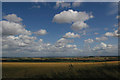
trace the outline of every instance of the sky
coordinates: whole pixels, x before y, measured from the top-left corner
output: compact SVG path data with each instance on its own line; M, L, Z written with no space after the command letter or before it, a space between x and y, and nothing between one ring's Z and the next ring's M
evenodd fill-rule
M0 20L0 24L2 24L2 55L4 57L56 57L61 56L59 57L74 56L117 56L118 54L118 37L120 36L118 33L118 19L120 18L118 14L118 4L115 2L3 2L2 5L2 12L3 18L1 22Z

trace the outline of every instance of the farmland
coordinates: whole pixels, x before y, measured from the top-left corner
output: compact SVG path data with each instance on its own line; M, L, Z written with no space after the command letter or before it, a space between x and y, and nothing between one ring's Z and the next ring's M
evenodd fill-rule
M78 78L83 79L83 80L87 78L103 78L101 79L108 78L109 80L112 79L118 79L118 76L120 76L119 67L118 69L119 63L118 65L119 61L115 60L117 58L113 57L105 57L107 58L101 57L96 57L94 58L79 58L79 59L83 61L77 61L76 62L71 58L58 58L56 59L60 61L59 62L55 61L56 58L52 59L50 58L49 57L50 61L48 62L40 62L41 60L37 62L38 61L34 62L32 60L29 62L27 60L31 58L26 58L27 59L26 63L24 59L24 62L22 61L23 59L19 62L18 61L10 62L8 59L8 63L7 61L2 63L3 69L3 80L7 79L11 79L12 77L12 80L17 79L25 78L30 79L34 78L39 80L40 79L44 79L48 78L53 79L60 78L58 79L68 78L66 79L74 78L72 79ZM42 59L45 60L49 58L33 58L32 58L34 60ZM65 60L67 59L67 61L63 62L59 60L59 59ZM111 61L107 61L107 60L111 59ZM77 57L73 59L78 59ZM15 58L12 60L16 60ZM105 58L106 60L105 62L104 60ZM73 60L72 62L71 59ZM70 61L68 61L69 59Z
M53 58L55 57L50 58L52 57L44 58L34 58L25 57L21 58L2 58L2 61L5 62L100 62L113 61L118 61L118 58L120 57L57 57Z

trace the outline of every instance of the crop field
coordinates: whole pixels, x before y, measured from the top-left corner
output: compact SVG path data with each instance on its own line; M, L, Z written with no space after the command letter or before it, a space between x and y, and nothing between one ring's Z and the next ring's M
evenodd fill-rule
M53 79L57 80L56 79L56 78L59 79L73 79L71 78L75 79L79 78L79 79L83 80L87 78L91 79L92 78L98 78L96 79L101 78L104 80L106 78L110 80L113 79L113 80L118 79L119 79L120 74L118 66L119 66L119 61L110 61L106 62L41 62L43 63L39 62L3 62L2 65L3 69L2 67L3 72L2 74L3 76L3 80L9 79L13 80L18 79L16 80L20 79L20 80L24 78L28 79L30 80L30 79L34 80L37 79L39 80L48 78ZM34 78L36 79L31 79Z

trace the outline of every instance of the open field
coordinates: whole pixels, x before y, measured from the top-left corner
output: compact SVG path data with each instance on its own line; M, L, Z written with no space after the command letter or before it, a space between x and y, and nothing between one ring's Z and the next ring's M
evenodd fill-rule
M7 78L39 78L37 79L42 78L55 78L53 79L57 78L61 79L62 78L79 78L84 80L84 78L109 78L109 80L115 78L113 79L118 79L120 75L119 68L118 69L119 63L118 65L119 61L111 61L109 62L57 62L59 63L53 62L43 62L45 63L37 62L4 62L2 63L3 69L3 80Z
M17 58L2 58L1 60L4 62L99 62L112 61L118 61L119 57L115 56L117 57L111 57L113 56L109 57L59 57L53 58L55 57L51 58L50 57L48 58L34 58L26 57L24 58L25 57Z

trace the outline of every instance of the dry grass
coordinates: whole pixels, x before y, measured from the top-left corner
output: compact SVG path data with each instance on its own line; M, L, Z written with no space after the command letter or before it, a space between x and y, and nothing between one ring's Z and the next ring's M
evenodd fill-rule
M103 69L104 73L108 74L109 73L114 70L108 70L110 71L108 72L107 73L106 67L118 66L118 61L113 61L109 62L58 62L60 63L52 62L46 62L42 63L38 62L34 63L36 62L4 62L2 63L3 71L3 78L29 78L33 77L31 78L38 76L36 77L40 77L42 75L47 75L47 77L51 77L51 76L53 77L57 75L58 77L60 72L61 73L66 74L66 73L69 74L68 72L70 68L70 65L74 66L71 68L75 70L73 72L79 71L77 72L83 72L82 74L75 73L78 75L82 75L83 76L83 73L85 73L86 69L89 73L89 71L93 71L97 73L98 74L99 74L98 70L100 69L98 68L104 69L104 71ZM110 74L113 75L113 73ZM86 75L84 74L84 75L85 77ZM114 67L112 68L114 69ZM70 73L72 73L71 71ZM100 73L101 75L101 72Z

